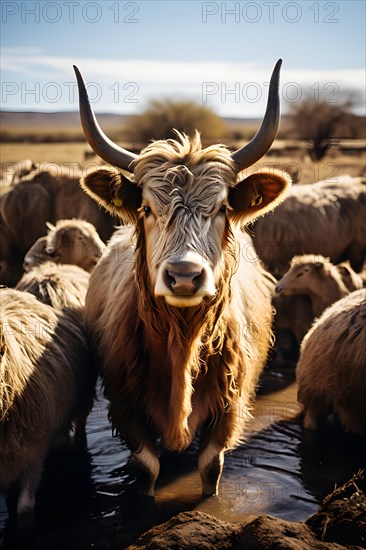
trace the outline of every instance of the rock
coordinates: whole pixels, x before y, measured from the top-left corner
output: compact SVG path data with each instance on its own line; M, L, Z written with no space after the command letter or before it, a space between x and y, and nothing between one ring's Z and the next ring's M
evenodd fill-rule
M291 522L272 517L273 516L260 515L255 519L244 525L241 535L240 544L231 547L236 550L245 548L245 550L265 550L269 549L274 550L302 550L306 549L319 550L341 550L345 546L321 542L317 539L312 531L306 524L297 522Z
M194 550L199 549L264 550L268 549L275 550L326 550L355 549L366 548L366 517L365 478L360 473L325 499L319 511L308 519L306 523L291 522L265 515L261 515L252 520L239 524L225 522L207 514L194 511L180 513L168 521L144 533L133 545L129 546L129 550L145 549L154 550Z
M192 511L180 513L162 525L152 528L140 537L136 543L129 547L129 550L144 548L155 549L163 549L167 550L174 549L213 549L224 550L233 548L233 545L240 539L241 524L236 525L228 522L221 521L207 514L199 512Z
M301 550L305 548L319 549L341 549L345 547L335 544L324 543L317 540L309 527L302 523L293 523L268 516L262 515L250 522L237 525L218 520L212 516L199 512L182 512L167 522L150 530L139 538L137 542L128 548L129 550L146 549L162 550L229 549L235 550L244 549L249 550L262 549Z
M199 512L182 512L167 522L150 530L139 538L136 543L130 546L128 550L146 549L153 550L217 550L257 550L261 549L298 550L310 549L315 550L340 550L346 547L332 543L320 542L309 527L303 523L290 522L269 516L261 515L248 523L234 524L218 520L212 516Z

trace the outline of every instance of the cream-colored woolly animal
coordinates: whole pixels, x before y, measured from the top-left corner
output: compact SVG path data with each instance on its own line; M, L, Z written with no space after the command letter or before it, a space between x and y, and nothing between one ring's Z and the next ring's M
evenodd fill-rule
M20 491L17 508L19 527L25 527L32 522L36 493L41 477L45 456L54 438L67 431L72 422L75 426L76 432L75 439L83 441L86 417L91 407L93 390L88 347L80 322L79 312L71 311L63 312L41 303L29 293L11 289L0 289L0 492L5 494L13 483L18 482Z
M344 430L366 436L366 290L358 290L331 305L314 324L304 339L301 348L301 354L296 371L298 386L298 400L304 405L304 428L316 430L321 419L332 413Z
M58 264L73 264L78 266L89 272L93 269L105 249L105 245L99 236L97 231L93 225L85 220L77 219L65 220L56 221L56 225L48 224L48 233L46 237L41 237L34 243L25 256L23 266L26 272L35 266L48 261L52 261Z

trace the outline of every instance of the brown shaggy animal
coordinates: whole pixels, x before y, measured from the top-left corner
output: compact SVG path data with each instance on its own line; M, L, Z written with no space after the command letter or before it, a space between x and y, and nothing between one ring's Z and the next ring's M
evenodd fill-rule
M274 140L279 120L278 86L280 62L278 62L271 78L268 107L260 130L248 145L232 154L225 146L217 145L203 149L198 132L193 138L177 133L178 140L156 141L146 147L138 157L107 140L93 117L84 82L77 69L82 123L89 143L104 160L134 173L130 180L117 168L101 168L82 179L82 186L97 202L134 227L118 230L91 276L86 301L86 322L101 368L113 428L132 450L142 494L152 495L160 467L157 449L157 438L168 451L179 452L188 448L197 432L201 435L198 464L204 494L216 494L222 469L224 452L241 440L255 386L266 361L271 342L272 311L269 288L272 283L258 261L246 262L244 253L248 240L240 229L242 225L271 210L282 201L290 184L290 177L277 171L255 173L241 180L239 173L262 157Z
M50 306L68 316L77 327L84 327L84 314L85 300L89 282L89 273L75 265L57 265L51 262L47 262L33 268L29 273L25 273L17 285L15 289L32 294L41 302ZM78 427L75 440L78 445L86 445L86 436L85 429L87 417L92 408L95 394L95 385L97 377L97 370L90 364L89 369L87 382L84 387L84 394L82 397L85 413L83 422L79 419Z
M32 294L41 302L48 305L72 318L72 322L79 327L84 327L84 314L85 300L89 282L89 273L75 265L57 265L51 262L47 262L33 268L29 273L25 273L17 285L15 289ZM90 365L88 375L88 382L84 388L84 394L82 399L85 407L85 415L83 424L79 421L76 440L79 445L86 443L85 425L87 416L91 410L93 405L97 375L96 369Z
M277 364L289 361L297 360L301 342L316 317L327 307L332 303L350 292L363 287L363 279L345 264L332 265L329 260L321 256L305 255L293 258L290 269L276 285L276 294L273 298L272 302L276 312L274 320L274 329L276 340L274 348L274 362Z
M324 419L331 413L345 431L350 431L366 437L366 291L362 289L354 292L330 306L312 327L304 339L301 348L301 354L296 371L298 386L298 400L304 405L304 427L311 430L316 430Z
M265 363L271 340L271 307L267 281L258 263L240 262L242 246L246 242L237 226L244 220L262 213L258 207L251 213L252 193L259 189L265 198L263 208L272 208L271 197L276 202L289 183L281 174L256 174L242 187L236 187L236 174L228 151L221 146L202 150L198 135L192 142L182 135L180 141L156 142L143 151L135 167L134 176L142 191L141 205L127 211L122 207L117 210L123 219L134 216L135 236L127 229L121 229L112 240L110 247L92 273L86 303L86 317L91 337L98 351L113 427L133 451L135 464L148 473L140 491L152 495L159 470L155 439L160 434L164 448L171 451L182 451L189 446L197 430L202 430L199 463L204 493L216 493L223 462L223 451L235 445L240 439L257 379ZM86 177L83 182L84 189L106 206L112 202L104 196L113 188L117 194L125 182L119 170L105 167ZM188 273L181 273L175 263L179 258L186 258ZM190 280L198 280L191 288Z
M89 272L93 269L100 258L105 248L105 245L99 236L94 226L90 223L83 220L75 219L71 220L60 220L54 225L47 223L48 233L46 237L42 237L34 243L25 256L23 266L27 272L35 266L48 261L52 261L59 264L73 264L78 266Z
M311 254L329 257L331 262L335 264L348 260L352 268L357 272L361 271L366 257L366 188L365 179L357 178L343 177L336 183L319 182L309 185L296 185L291 188L288 199L271 216L269 220L266 216L255 223L253 239L255 247L259 257L270 271L277 276L281 276L289 269L290 260L294 255Z
M341 298L347 295L351 291L362 288L363 284L361 277L356 274L351 268L348 268L344 265L334 266L329 259L322 256L304 255L302 256L296 256L292 259L290 268L286 274L278 281L276 288L276 292L279 296L279 300L283 296L305 295L309 296L311 300L313 317L317 317L330 305Z
M25 254L38 238L45 235L47 231L46 222L56 223L59 219L79 218L91 222L95 227L104 243L109 239L114 229L115 222L110 215L98 208L96 204L85 195L78 184L83 172L73 167L68 170L59 166L47 165L40 165L37 169L20 178L18 183L9 187L5 187L0 196L0 230L1 234L0 251L0 283L9 286L14 286L22 274L22 265Z
M29 293L10 289L0 289L0 492L5 493L16 481L20 487L17 508L19 528L25 528L31 523L34 511L35 497L42 473L43 464L48 450L54 438L66 432L72 422L76 428L75 439L80 434L84 440L85 419L90 409L90 359L87 343L77 315L70 311L61 312L41 303Z
M51 262L47 262L33 268L30 272L24 274L22 278L18 283L16 287L17 290L26 291L36 296L41 302L61 310L67 308L71 308L77 310L81 310L85 304L85 298L89 282L89 273L75 265L58 265Z

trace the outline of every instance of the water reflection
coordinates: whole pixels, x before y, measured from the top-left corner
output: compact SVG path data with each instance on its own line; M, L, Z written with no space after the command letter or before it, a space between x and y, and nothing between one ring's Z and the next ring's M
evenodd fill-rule
M92 479L98 483L107 484L111 482L115 483L124 481L123 475L120 469L128 460L130 452L122 446L119 439L112 436L112 431L107 416L107 403L102 394L100 383L97 392L97 397L92 411L89 416L87 424L87 430L88 448L93 460Z
M75 454L67 450L51 453L38 497L36 531L21 548L54 549L122 548L134 541L141 532L181 511L194 509L209 513L223 520L239 522L256 514L263 513L294 521L304 520L317 510L323 497L337 485L350 478L355 471L366 464L366 444L357 437L336 434L316 435L304 432L298 419L300 410L297 403L293 369L284 370L268 369L265 374L263 384L253 410L253 419L249 424L245 443L227 454L218 497L202 500L199 474L197 470L197 445L193 444L191 449L183 455L161 455L161 473L158 480L155 501L138 498L134 474L129 461L129 453L117 438L113 438L107 417L107 404L100 392L87 424L88 452ZM15 548L13 534L9 530L5 548ZM0 524L4 525L6 512L0 500Z

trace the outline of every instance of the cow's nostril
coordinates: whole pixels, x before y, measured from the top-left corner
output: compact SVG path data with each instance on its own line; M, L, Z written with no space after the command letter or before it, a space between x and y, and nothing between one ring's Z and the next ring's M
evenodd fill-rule
M202 266L193 262L183 261L171 262L166 266L164 273L164 281L166 285L174 294L181 295L193 295L199 288L203 284L205 275Z
M204 270L202 270L199 274L193 277L192 282L196 287L199 287L204 282L205 276Z
M176 284L176 279L171 275L169 271L167 271L166 275L167 283L168 281L168 286L172 287L173 286Z
M173 275L172 275L168 269L167 268L164 272L163 279L164 277L164 281L167 287L171 289L176 285L176 280Z

